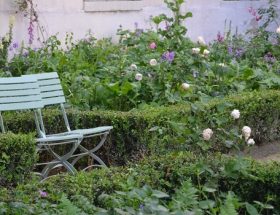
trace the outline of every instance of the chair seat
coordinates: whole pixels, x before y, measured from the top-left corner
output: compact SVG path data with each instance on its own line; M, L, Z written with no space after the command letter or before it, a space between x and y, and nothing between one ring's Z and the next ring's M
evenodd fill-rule
M70 140L81 139L84 137L80 134L76 133L76 134L60 135L52 135L45 137L41 138L37 138L36 141L40 143L49 142L54 142Z
M65 132L53 134L47 135L47 137L60 136L67 136L76 134L84 136L92 135L102 133L107 132L113 129L113 127L111 126L100 126L100 127L85 129L78 129Z
M77 134L81 134L85 136L88 135L101 133L112 130L114 128L111 126L103 126L99 127L86 129L81 129L71 130L71 132L67 132L73 134L79 133Z

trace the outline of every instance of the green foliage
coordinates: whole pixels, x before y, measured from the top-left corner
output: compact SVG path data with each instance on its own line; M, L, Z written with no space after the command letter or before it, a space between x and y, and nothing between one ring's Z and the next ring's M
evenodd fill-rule
M245 125L252 127L252 136L257 144L270 142L279 139L279 119L280 113L278 108L280 104L279 91L268 91L245 93L230 96L223 99L216 99L204 104L202 103L196 103L192 105L175 105L167 107L149 108L127 112L111 111L81 111L70 109L68 111L69 120L72 128L89 128L106 125L112 125L114 128L111 133L109 140L100 151L100 155L107 164L112 165L121 165L130 160L137 160L150 153L164 154L167 151L183 151L187 150L208 151L208 150L226 152L233 148L242 148L247 147L244 138L240 138L241 132L241 128ZM5 114L4 119L8 129L16 133L19 132L25 133L34 131L35 127L32 113L27 112L18 114ZM47 133L54 133L66 131L61 113L57 110L53 109L48 109L43 111L44 120L46 125ZM210 141L203 140L202 133L205 128L213 128L214 134ZM233 109L239 109L241 114L240 119L234 120L230 114ZM96 140L92 139L87 143L90 144Z
M94 108L126 111L136 108L141 108L148 105L155 106L183 103L187 104L199 101L207 101L215 97L221 98L236 92L269 89L279 89L280 80L279 75L280 66L279 61L280 52L279 45L279 34L268 31L266 27L261 27L249 35L250 39L238 34L232 35L231 29L218 39L208 44L193 42L186 36L187 29L184 22L193 15L189 12L183 13L181 8L184 1L178 0L166 0L165 2L171 13L170 17L164 14L152 18L152 22L156 25L156 30L143 30L138 25L131 31L120 28L118 34L120 39L118 43L113 43L108 39L97 40L89 33L83 40L73 41L73 34L67 34L65 45L54 36L45 41L43 47L35 50L23 47L5 66L1 66L3 75L7 69L14 76L25 74L56 71L59 73L65 92L71 105L83 109L90 110ZM266 9L259 10L260 16L270 24L277 19L276 7L273 3ZM190 88L185 90L182 86L183 82L190 84ZM142 74L142 80L136 80L136 74ZM152 59L157 61L156 65L149 64ZM194 48L200 49L196 54L192 49ZM205 50L210 50L210 54L204 54Z
M5 134L0 134L0 186L5 186L16 185L17 183L21 183L25 181L30 178L30 175L35 163L36 163L37 157L35 149L35 137L31 134L26 135L21 134L17 135L12 133Z
M43 183L32 182L8 191L1 191L0 200L0 210L16 211L20 212L28 210L33 214L39 213L44 210L52 214L57 214L68 211L74 211L78 213L93 214L179 214L193 213L198 214L244 214L249 213L270 214L279 212L280 208L279 202L279 163L263 164L250 160L218 155L199 156L188 152L166 154L161 156L151 156L136 164L132 163L126 167L95 170L87 173L80 173L75 176L55 177ZM249 165L235 177L223 173L226 165L233 162L245 162ZM47 191L47 197L40 197L39 189Z

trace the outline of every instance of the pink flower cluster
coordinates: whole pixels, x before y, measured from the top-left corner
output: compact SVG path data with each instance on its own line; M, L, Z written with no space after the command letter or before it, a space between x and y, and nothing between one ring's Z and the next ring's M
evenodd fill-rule
M260 16L256 10L252 7L251 6L248 10L248 11L255 19L257 21L261 20L262 17Z

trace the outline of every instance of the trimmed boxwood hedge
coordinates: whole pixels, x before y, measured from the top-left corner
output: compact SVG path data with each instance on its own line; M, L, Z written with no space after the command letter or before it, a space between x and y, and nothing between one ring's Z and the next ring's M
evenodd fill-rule
M69 109L68 114L72 128L87 128L105 125L112 125L114 128L109 139L100 152L102 158L110 165L115 165L124 164L129 160L138 159L146 153L150 151L157 151L161 153L172 150L181 144L185 144L186 140L191 136L191 132L209 127L214 128L218 127L223 128L227 128L232 120L229 113L234 109L239 109L241 112L240 125L248 125L252 127L254 139L259 143L265 143L279 138L280 114L280 91L269 90L269 91L252 92L235 95L222 99L215 99L206 104L196 104L188 105L184 104L165 107L150 108L143 110L136 110L128 112L106 111L95 110L89 111L81 111ZM33 117L33 113L27 112L18 114L5 114L4 119L8 128L15 132L29 132L34 131L35 127ZM60 112L55 109L48 109L43 112L47 129L50 133L54 133L65 130ZM223 143L219 140L213 140L214 149L221 151L225 150ZM183 124L185 128L180 132L177 128L173 126L174 123ZM224 120L217 121L217 117Z
M11 133L5 134L0 134L0 186L12 186L18 183L23 182L30 177L30 173L34 166L37 160L36 147L35 139L33 134L22 134L18 135Z
M49 179L46 183L37 184L37 183L20 186L16 189L11 191L0 190L0 202L16 202L18 203L23 202L27 205L31 205L35 207L40 197L39 190L47 191L48 195L47 200L55 204L63 194L70 199L75 196L80 195L88 198L91 204L104 208L109 207L103 200L100 195L115 193L115 191L125 191L132 187L141 187L144 185L148 185L155 189L160 190L172 195L175 189L179 188L184 181L191 179L194 185L206 185L216 189L217 196L224 192L233 191L244 202L251 202L255 201L266 202L274 206L274 214L280 211L280 179L280 163L263 164L252 160L238 159L218 154L209 156L200 156L188 152L172 153L160 156L152 156L143 160L137 164L131 164L126 167L118 167L107 169L99 169L86 173L81 172L75 176L59 176Z

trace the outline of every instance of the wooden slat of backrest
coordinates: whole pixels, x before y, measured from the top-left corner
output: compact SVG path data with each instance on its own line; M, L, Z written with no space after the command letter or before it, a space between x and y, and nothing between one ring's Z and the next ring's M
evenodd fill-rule
M59 83L59 86L58 84L56 85L52 85L44 86L40 86L40 88L41 92L45 92L54 91L61 90L62 92L62 87Z
M5 84L7 83L3 84L0 84L0 91L14 90L18 90L31 89L38 88L38 83L34 82L35 83L29 82L31 83L26 84L28 83L12 84L13 83Z
M41 97L38 93L37 95L19 96L12 96L0 97L0 104L19 103L25 102L40 101L41 99ZM0 92L1 94L1 90Z
M43 99L47 98L58 97L64 96L64 94L62 90L58 90L60 91L55 91L41 92L41 95Z
M25 83L23 84L28 83L36 83L36 79L34 78L31 79L23 76L21 77L16 77L4 78L0 78L0 82L1 86L3 84L16 84Z
M42 101L44 105L48 105L57 104L65 103L66 101L65 102L65 97L63 96L59 97L55 97L45 98L44 97Z
M16 78L0 78L0 111L26 109L41 108L43 107L39 86L35 78L18 77Z
M18 96L33 95L38 95L39 89L37 89L37 90L33 88L34 89L30 89L24 90L26 89L20 90L15 90L1 91L0 89L0 99L1 97L14 96Z
M43 105L41 101L32 101L34 102L30 102L18 103L19 104L15 103L5 104L0 104L0 111L5 111L22 110L28 110L32 109L43 108Z
M51 72L53 73L43 73L31 75L28 75L24 76L35 77L38 81L39 87L41 91L42 98L44 105L48 105L64 103L66 102L65 99L64 94L59 77L57 73L55 72Z

